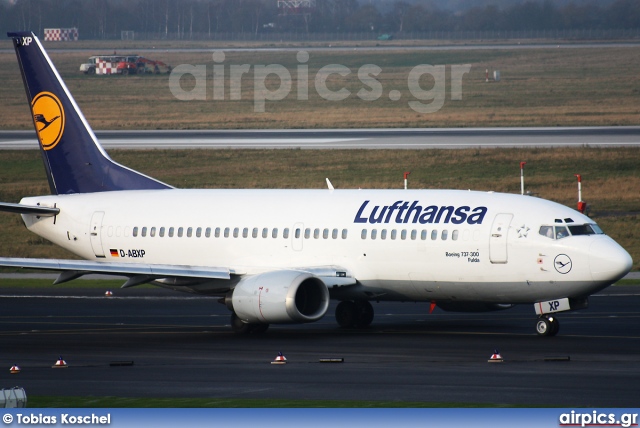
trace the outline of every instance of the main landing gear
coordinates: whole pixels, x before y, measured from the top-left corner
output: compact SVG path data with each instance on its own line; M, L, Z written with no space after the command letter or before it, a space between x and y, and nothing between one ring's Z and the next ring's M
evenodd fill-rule
M558 319L550 315L544 315L540 316L536 322L536 331L538 335L543 336L554 336L558 333L559 329L559 323Z
M267 331L269 324L257 323L246 323L241 320L238 317L235 312L232 312L230 321L232 329L235 333L244 335L249 334L261 334Z
M342 328L364 328L369 326L373 320L374 316L374 311L370 302L365 300L358 300L356 301L342 301L336 306L335 316L338 323Z

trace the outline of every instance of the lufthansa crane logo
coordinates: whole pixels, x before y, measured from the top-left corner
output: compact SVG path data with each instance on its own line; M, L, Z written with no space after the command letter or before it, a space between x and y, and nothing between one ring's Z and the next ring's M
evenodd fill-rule
M41 92L32 100L32 109L34 122L39 140L44 150L51 150L57 145L63 135L65 124L65 113L61 102L55 95L49 92Z
M570 258L565 254L560 254L555 257L554 262L554 266L557 271L562 274L566 274L569 273L572 267L572 262Z

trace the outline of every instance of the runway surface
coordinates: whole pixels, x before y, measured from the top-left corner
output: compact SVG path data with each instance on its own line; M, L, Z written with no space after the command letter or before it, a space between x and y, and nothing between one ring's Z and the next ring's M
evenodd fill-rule
M265 335L242 337L232 334L228 325L229 311L213 298L203 298L155 288L114 290L114 297L104 297L104 290L52 288L31 289L9 288L0 289L0 330L1 358L7 368L0 373L4 387L21 386L31 395L312 399L401 401L467 404L503 404L580 407L636 407L640 389L640 288L633 286L610 287L592 298L588 309L559 315L561 325L558 337L542 338L533 333L534 313L529 305L495 313L473 314L444 313L438 309L428 316L428 304L400 303L375 303L376 317L372 326L365 330L341 330L333 320L333 304L325 318L315 324L272 326ZM284 367L270 364L280 350L289 359ZM504 363L486 362L496 348L505 359ZM70 366L66 369L50 368L61 355ZM344 358L344 363L319 363L320 358ZM8 373L11 364L18 364L23 371L16 375ZM115 361L133 361L133 366L110 366Z
M627 127L568 127L546 128L465 128L397 129L261 130L204 130L182 131L97 131L96 135L105 149L186 149L195 148L224 149L228 148L271 149L437 149L512 147L558 147L581 146L603 147L640 146L640 126ZM0 149L34 149L38 146L34 131L0 131Z

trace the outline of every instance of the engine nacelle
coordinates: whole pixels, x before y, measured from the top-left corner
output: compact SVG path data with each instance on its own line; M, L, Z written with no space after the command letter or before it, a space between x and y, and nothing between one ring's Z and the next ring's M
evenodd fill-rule
M280 270L251 276L241 280L234 289L231 298L232 309L241 320L250 323L303 323L316 321L323 317L329 306L329 292L323 281L309 273L305 272L289 270Z

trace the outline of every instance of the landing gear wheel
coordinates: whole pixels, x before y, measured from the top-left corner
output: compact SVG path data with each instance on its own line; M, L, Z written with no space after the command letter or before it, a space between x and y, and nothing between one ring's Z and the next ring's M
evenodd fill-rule
M362 301L356 301L355 304L357 311L357 318L356 327L361 328L368 327L372 323L374 316L374 311L370 301Z
M232 329L235 333L242 335L253 334L261 334L267 331L270 325L271 324L257 323L246 323L241 320L234 312L232 312L230 321Z
M335 314L337 322L343 328L361 328L368 327L374 319L374 311L370 302L363 300L359 300L357 301L343 301L338 304Z
M255 323L257 324L250 324L251 328L250 334L261 334L265 333L268 329L270 325L271 324L263 324L261 323L259 324Z
M557 318L546 316L544 316L539 318L536 322L536 331L538 335L543 336L554 336L558 333L559 329L559 323Z
M357 312L355 303L352 301L342 301L336 306L335 316L338 323L342 328L351 328L355 326L357 318Z
M251 324L243 322L234 312L232 312L230 320L231 327L234 333L245 335L250 333L251 329Z

